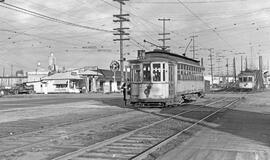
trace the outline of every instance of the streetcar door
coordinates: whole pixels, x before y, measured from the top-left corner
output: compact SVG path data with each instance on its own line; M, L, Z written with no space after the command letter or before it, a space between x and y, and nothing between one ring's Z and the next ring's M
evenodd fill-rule
M125 93L127 101L128 100L130 99L130 93L131 87L130 89L131 84L132 74L131 75L132 71L132 68L129 66L125 66L125 70L124 79L125 82L123 83L127 83L126 84L125 88L126 87Z
M174 79L175 75L174 66L173 64L169 64L169 96L170 98L174 97L175 91L175 77Z

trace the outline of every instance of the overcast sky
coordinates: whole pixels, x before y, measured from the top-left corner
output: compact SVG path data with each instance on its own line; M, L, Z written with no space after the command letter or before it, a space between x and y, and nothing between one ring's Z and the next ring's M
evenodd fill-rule
M266 64L269 57L270 45L269 33L270 29L270 0L184 0L130 0L124 7L124 13L130 13L130 22L123 25L130 28L129 32L132 40L124 42L125 46L124 51L126 59L131 59L135 57L138 49L143 49L152 50L154 47L142 41L145 39L161 46L161 42L156 39L162 38L157 34L162 32L162 24L157 18L170 18L171 20L166 23L166 31L170 33L168 37L172 39L167 42L172 52L182 54L190 40L190 36L194 35L198 35L195 41L197 52L196 58L204 57L205 61L205 66L208 68L207 56L210 55L206 48L214 48L214 54L215 72L218 72L218 64L216 60L217 55L222 55L219 69L225 71L225 66L226 58L229 58L229 63L232 63L232 58L235 56L237 60L238 71L240 66L240 54L236 55L234 53L247 53L242 56L248 56L250 64L251 60L251 47L253 51L252 58L255 66L258 62L258 55L264 56L264 63ZM6 67L6 74L10 74L10 66L14 64L14 71L21 69L25 71L32 71L36 69L37 62L41 61L41 66L47 69L48 65L48 57L52 51L56 57L57 61L57 65L69 68L98 65L99 67L108 69L109 65L112 60L119 60L119 43L112 40L117 37L112 34L113 33L75 27L46 20L27 14L5 8L6 4L1 4L0 11L0 72L2 75L2 68ZM118 24L113 23L113 14L119 14L119 4L111 0L29 0L25 1L19 0L6 0L5 2L22 8L40 13L51 17L81 25L108 30L118 27ZM188 48L187 56L193 56Z

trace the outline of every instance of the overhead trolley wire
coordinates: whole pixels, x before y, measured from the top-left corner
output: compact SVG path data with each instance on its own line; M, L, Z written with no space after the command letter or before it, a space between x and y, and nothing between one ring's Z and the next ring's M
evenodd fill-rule
M87 29L99 31L103 32L107 32L111 33L114 31L110 30L103 29L87 26L83 25L70 22L62 20L47 16L43 14L26 9L19 7L8 3L2 2L4 3L0 3L1 4L0 7L1 7L17 11L23 13L27 14L40 18L54 22L55 22L76 27ZM3 4L5 5L2 5Z
M185 1L182 3L195 3L193 4L199 3L197 4L203 3L207 3L205 4L210 3L208 4L213 3L228 3L232 2L247 1L245 0L217 0L219 1L213 0L208 0L204 1ZM175 4L178 2L171 2L173 1L168 2L156 1L146 2L142 1L140 2L132 2L130 3L143 4Z
M216 31L207 23L196 14L186 5L180 0L177 0L177 2L178 2L185 8L195 17L199 20L205 25L212 31L223 41L232 49L234 48Z

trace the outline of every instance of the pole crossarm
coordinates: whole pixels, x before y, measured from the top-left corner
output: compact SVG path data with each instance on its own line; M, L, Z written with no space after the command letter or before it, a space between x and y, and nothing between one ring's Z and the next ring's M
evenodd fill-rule
M113 41L120 41L131 40L128 38L124 38L120 39L113 39Z
M128 1L130 0L114 0L112 1L116 1L123 5L125 5L125 3L123 2Z
M159 33L159 35L170 35L170 33Z
M163 39L157 39L160 41L172 40L169 38L165 38Z
M131 35L129 33L121 32L119 33L114 33L114 35Z

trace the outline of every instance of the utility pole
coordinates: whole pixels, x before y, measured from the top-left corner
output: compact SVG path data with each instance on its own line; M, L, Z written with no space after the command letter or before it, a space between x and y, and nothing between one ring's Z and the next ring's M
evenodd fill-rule
M235 83L236 81L236 70L235 57L233 59L233 66L234 78Z
M241 54L241 73L243 70L243 56Z
M227 84L229 81L228 77L229 79L228 75L229 76L228 66L229 68L228 63L228 58L226 59L227 61L227 65L226 63L227 71L227 76L226 74L227 80Z
M194 35L193 33L193 36L191 36L193 43L192 49L193 47L192 51L193 55L193 59L195 59L195 53L196 49L195 48L195 38L199 37L197 36L199 35Z
M166 38L166 35L169 35L171 33L166 33L165 27L165 23L166 21L170 21L170 19L169 19L161 18L163 19L158 19L158 20L163 22L163 33L160 33L158 34L163 36L163 38L162 39L158 39L160 42L161 40L163 44L162 49L163 50L165 50L170 47L168 46L166 46L166 41L169 40L170 40L170 38Z
M5 67L3 67L3 77L5 77Z
M211 71L211 75L212 87L213 85L213 67L212 56L212 52L213 48L211 48L209 49L210 55L209 54L210 58L210 63Z
M3 74L2 72L3 76L4 77L5 75L5 67L3 67ZM3 79L5 78L3 78L1 81L1 86L3 86Z
M129 38L125 38L122 36L127 35L129 35L129 33L127 33L124 31L130 28L124 27L123 26L123 22L127 22L130 21L127 17L130 15L128 14L123 14L122 5L125 5L125 1L130 1L128 0L114 0L112 1L117 1L120 5L120 14L114 15L112 16L118 19L112 21L120 24L120 26L121 27L113 29L117 31L118 32L113 34L115 35L119 35L119 39L114 39L114 41L119 41L120 43L120 66L121 78L121 82L125 81L124 80L124 66L123 49L123 43L125 40L129 40Z
M250 49L250 57L251 55L250 60L250 69L253 69L253 46L251 46Z
M246 65L245 69L247 72L248 66L248 60L246 55Z
M269 57L267 60L267 70L269 73Z
M13 76L13 65L11 65L11 76Z

